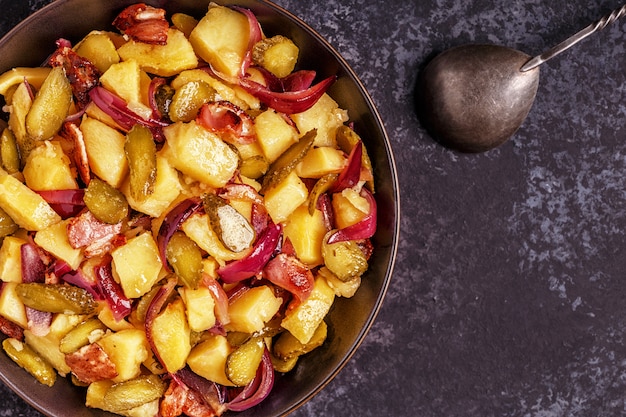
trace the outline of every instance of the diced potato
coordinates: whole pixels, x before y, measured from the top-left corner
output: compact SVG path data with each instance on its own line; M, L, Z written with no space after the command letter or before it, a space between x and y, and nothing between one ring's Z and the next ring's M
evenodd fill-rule
M84 117L81 123L80 128L83 133L89 164L94 174L115 188L119 188L121 184L128 172L128 164L124 150L125 136L117 130L98 120L88 117Z
M167 45L153 45L132 40L121 46L118 50L118 54L124 61L135 60L140 66L142 70L155 75L166 77L172 76L184 70L195 68L198 64L198 60L192 45L182 32L174 28L170 28L168 31Z
M79 267L84 257L82 251L71 246L68 239L67 231L67 227L69 220L64 220L37 232L34 239L35 243L58 258L68 263L72 270L77 270Z
M51 332L44 336L38 336L34 334L29 330L25 330L24 333L26 343L56 369L61 376L65 376L71 372L71 370L65 361L65 355L59 350L60 342L60 337L55 333Z
M188 123L179 122L168 126L163 129L168 145L166 154L171 165L188 176L216 188L224 186L232 177L238 167L239 161L238 154L216 135L203 128L194 121Z
M216 70L233 77L239 73L247 48L250 34L248 21L245 15L230 8L211 3L207 13L199 22L190 34L189 39L194 49L201 58L212 65Z
M258 286L250 289L230 303L229 307L230 323L225 326L230 331L234 331L248 333L253 333L262 330L264 326L278 311L282 303L282 299L275 296L273 291L267 286Z
M101 73L105 73L111 65L118 63L120 59L115 46L110 36L107 32L99 31L92 31L76 45L75 50L78 55L87 59L95 65Z
M225 372L227 359L232 349L225 336L217 335L213 335L193 348L187 359L187 363L193 372L209 380L225 386L233 386L233 384L227 377Z
M320 178L327 174L340 173L346 165L347 159L342 151L335 148L325 146L311 149L296 168L296 171L299 176L303 178Z
M129 298L138 298L147 293L158 280L162 265L157 246L151 233L149 232L144 232L127 241L126 244L116 248L111 253L113 260L113 267L119 279L125 295Z
M118 332L123 330L134 329L135 327L125 319L118 320L114 315L112 309L105 303L98 314L98 319L105 324L107 328L111 329L113 331Z
M185 366L187 358L191 350L190 333L190 329L186 319L185 305L181 299L177 298L176 300L168 304L164 310L154 319L152 327L152 339L157 353L167 371L173 373L181 369Z
M215 232L210 227L208 217L204 214L194 214L182 224L182 229L187 236L195 242L199 247L207 252L214 258L220 261L224 261L240 259L248 253L247 251L237 253L226 249Z
M49 67L17 67L11 69L0 75L0 94L6 95L10 88L18 84L22 83L26 80L30 84L37 89L39 89L50 72L51 68Z
M156 164L157 172L153 192L141 201L134 199L131 195L128 181L125 181L121 189L125 195L130 206L135 210L149 215L153 217L158 217L162 215L178 197L182 189L178 173L169 163L166 157L161 152L157 153Z
M288 218L283 230L285 235L292 243L299 259L309 267L313 267L323 263L321 248L324 236L327 232L322 212L318 210L314 211L313 215L310 215L306 203L296 209Z
M17 294L16 290L17 282L7 282L2 284L0 292L0 315L23 328L27 328L28 321L26 316L25 307L23 303Z
M73 94L71 86L62 67L54 67L50 72L48 76L37 93L25 120L27 133L34 139L39 140L49 139L59 131L67 115L72 102Z
M21 267L21 247L26 241L20 238L13 236L6 236L4 239L0 248L0 279L4 282L13 282L17 283L22 282Z
M284 118L273 109L269 109L255 117L255 127L257 135L257 139L265 155L269 162L273 162L286 150L293 144L297 142L297 133L294 127L288 124Z
M335 147L336 143L335 135L337 128L348 120L347 111L339 108L338 104L326 93L313 106L304 112L291 115L300 132L307 132L312 129L317 129L317 134L314 145L317 146L326 146Z
M366 199L360 196L358 192L352 189L345 189L340 193L333 194L332 202L333 210L335 214L335 219L337 227L341 229L359 222L369 213L369 204Z
M308 196L308 190L306 186L293 170L286 178L277 185L269 190L265 195L265 205L268 212L274 223L280 223L288 219L292 212L306 201Z
M215 305L215 301L210 290L206 287L202 286L196 289L191 289L187 287L183 287L179 288L179 292L185 304L188 324L191 330L197 332L201 332L212 328L216 323L216 319L214 309Z
M64 152L59 142L55 141L45 141L30 152L23 170L25 181L30 188L37 191L46 190L53 190L76 189L78 186L70 167L70 160Z
M60 222L61 218L40 195L35 192L14 177L1 170L0 171L0 208L6 212L20 227L30 231L38 231L46 228L53 224Z
M148 358L150 350L145 332L139 329L128 329L105 335L97 342L107 354L116 367L119 375L112 380L115 382L120 382L129 380L138 376L141 372L141 364Z
M335 295L333 289L329 287L326 281L323 277L318 276L315 280L313 291L307 299L292 310L288 310L286 317L282 320L281 325L284 329L288 330L300 343L307 344L311 339L316 330L330 309L333 303Z
M111 65L109 68L100 78L101 85L123 99L131 106L136 106L142 103L141 84L141 72L139 64L134 60L127 60Z

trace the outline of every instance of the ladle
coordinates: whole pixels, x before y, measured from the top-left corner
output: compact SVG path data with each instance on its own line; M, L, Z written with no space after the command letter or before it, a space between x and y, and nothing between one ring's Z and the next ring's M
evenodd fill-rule
M545 52L533 58L522 52L502 46L477 44L464 45L452 48L436 56L426 67L420 77L419 96L424 124L432 136L444 145L465 152L483 152L498 146L510 138L519 128L527 116L534 102L539 82L539 65L564 51L593 33L606 27L626 14L626 3L624 5Z

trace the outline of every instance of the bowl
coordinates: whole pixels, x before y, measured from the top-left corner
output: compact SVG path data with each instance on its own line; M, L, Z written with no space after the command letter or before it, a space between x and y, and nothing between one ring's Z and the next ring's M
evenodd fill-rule
M342 108L347 109L357 131L361 134L373 162L377 191L375 195L378 206L378 229L372 240L375 248L369 268L356 295L350 299L337 299L327 319L329 335L325 344L302 358L294 371L277 378L274 389L268 398L258 406L240 413L228 412L224 415L255 416L278 416L290 413L310 399L332 380L353 355L365 337L381 306L392 275L399 234L399 190L395 164L390 143L379 114L364 87L348 64L331 45L304 22L283 8L263 0L217 0L222 5L236 4L251 9L257 16L267 36L282 34L288 36L299 46L301 53L298 67L317 70L319 78L335 74L339 77L328 92ZM76 42L93 29L112 29L111 22L124 7L137 2L132 0L56 0L24 20L0 40L0 73L17 66L39 66L55 48L55 41L61 37ZM66 378L59 378L52 388L40 384L5 355L0 353L0 379L34 408L47 415L61 417L111 416L106 412L85 407L85 390L74 386ZM166 9L169 17L174 12L183 12L198 17L204 16L210 0L146 0L148 4Z

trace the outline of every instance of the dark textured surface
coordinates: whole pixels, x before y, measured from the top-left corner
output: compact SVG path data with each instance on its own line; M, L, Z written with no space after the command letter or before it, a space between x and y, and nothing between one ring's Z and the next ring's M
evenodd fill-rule
M423 130L414 110L414 88L419 68L435 53L466 42L487 42L518 48L533 56L621 5L619 0L408 0L327 0L276 0L320 32L350 62L377 104L396 152L402 195L402 235L396 272L380 315L360 349L338 377L293 416L513 416L536 417L585 416L618 416L626 414L626 112L626 18L583 42L572 50L543 66L536 104L513 140L490 152L473 156L456 153L436 145ZM28 14L50 1L1 0L0 31L5 32ZM2 387L0 416L39 416L34 411Z

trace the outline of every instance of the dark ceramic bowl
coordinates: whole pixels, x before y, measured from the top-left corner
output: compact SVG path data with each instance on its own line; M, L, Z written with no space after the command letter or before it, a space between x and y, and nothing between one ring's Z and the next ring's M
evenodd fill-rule
M373 162L377 184L376 197L379 209L378 230L373 239L375 249L370 266L356 295L350 299L337 299L328 317L329 337L324 345L302 358L294 371L277 379L272 393L261 405L237 415L242 416L277 416L287 414L300 406L322 389L341 369L355 352L372 324L384 298L391 276L398 243L399 217L399 200L396 170L390 144L379 115L365 89L343 58L309 26L286 10L264 0L247 0L225 1L217 0L222 4L237 4L251 9L257 16L267 35L282 34L292 38L302 51L298 67L317 70L320 77L336 74L338 79L329 92L342 108L347 109L356 129L362 136ZM57 0L28 18L13 29L0 42L0 72L19 66L39 66L55 48L55 40L62 37L75 43L93 29L112 29L110 24L120 10L137 1L129 0ZM85 391L72 385L68 380L60 377L52 388L41 385L16 365L4 354L0 352L0 379L35 408L45 414L59 417L106 416L111 414L85 407ZM174 12L184 12L199 18L205 14L210 0L146 0L153 6L165 8L170 16Z

